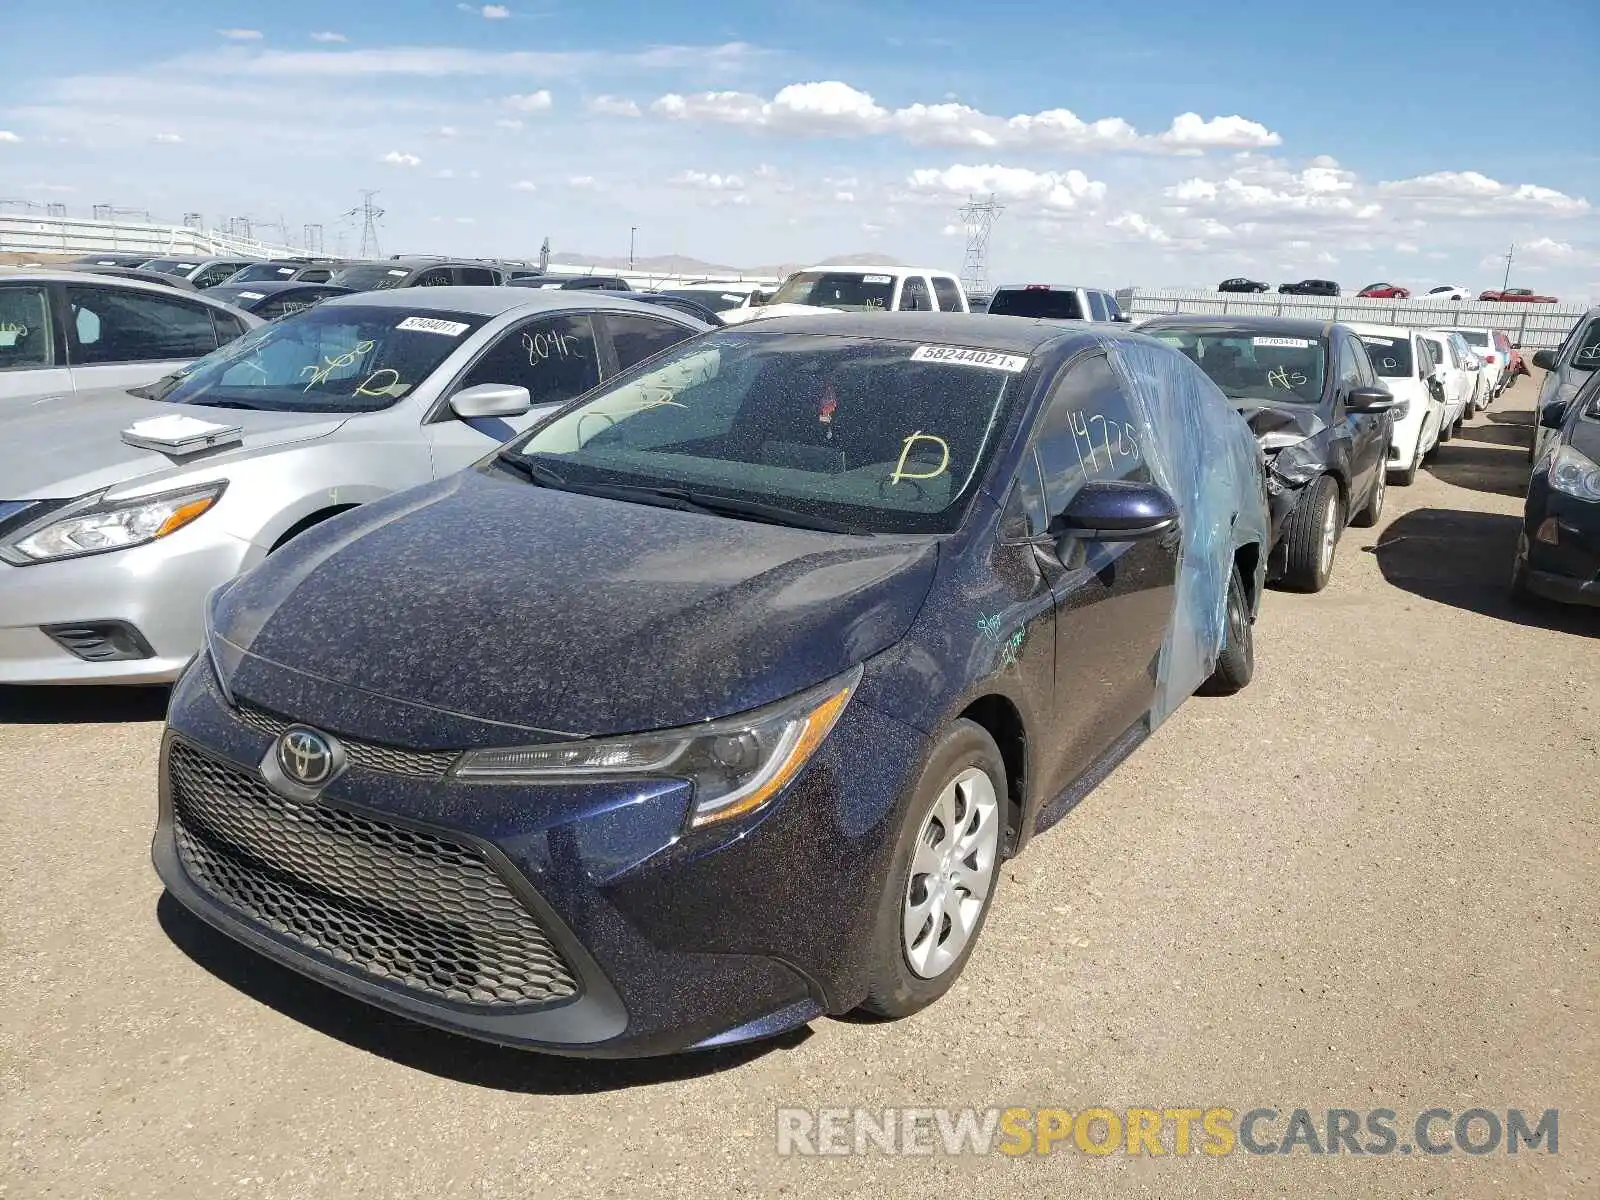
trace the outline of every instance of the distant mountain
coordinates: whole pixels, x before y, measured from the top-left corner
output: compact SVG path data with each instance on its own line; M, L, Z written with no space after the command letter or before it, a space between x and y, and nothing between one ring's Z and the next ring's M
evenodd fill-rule
M634 274L698 275L712 277L729 277L742 275L783 277L808 265L904 265L897 258L880 253L864 252L826 258L817 263L790 263L742 268L712 263L683 255L666 255L636 258L631 268ZM611 256L589 256L565 252L551 254L551 264L589 267L624 272L630 269L627 258Z

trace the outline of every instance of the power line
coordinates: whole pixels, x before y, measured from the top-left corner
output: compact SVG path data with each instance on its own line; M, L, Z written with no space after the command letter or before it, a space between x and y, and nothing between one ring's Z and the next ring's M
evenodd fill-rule
M959 210L966 233L966 246L961 277L964 288L971 294L980 294L988 290L988 246L993 227L1005 206L997 202L992 192L986 200L981 201L973 197Z
M362 190L363 201L361 205L343 214L346 218L360 215L363 219L363 227L359 255L362 259L374 259L382 256L377 233L377 222L384 214L384 210L374 204L373 197L378 194L378 190Z

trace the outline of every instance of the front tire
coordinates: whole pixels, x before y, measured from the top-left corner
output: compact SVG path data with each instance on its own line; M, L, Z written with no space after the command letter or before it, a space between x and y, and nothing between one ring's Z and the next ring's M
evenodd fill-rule
M1248 594L1240 571L1236 564L1230 578L1223 644L1213 673L1200 687L1199 694L1211 696L1224 696L1236 694L1249 684L1253 676L1254 659L1253 642L1253 625L1249 611Z
M998 747L985 728L965 719L956 721L939 740L915 784L904 815L874 921L865 1012L893 1020L909 1016L939 999L954 985L978 941L998 881L1008 779Z
M1312 593L1323 591L1329 581L1338 540L1343 527L1342 501L1334 478L1324 475L1312 483L1293 514L1285 539L1285 566L1282 583L1291 590Z
M1355 517L1352 523L1360 527L1374 527L1381 518L1385 502L1387 489L1387 466L1380 465L1374 484L1373 490L1367 504Z

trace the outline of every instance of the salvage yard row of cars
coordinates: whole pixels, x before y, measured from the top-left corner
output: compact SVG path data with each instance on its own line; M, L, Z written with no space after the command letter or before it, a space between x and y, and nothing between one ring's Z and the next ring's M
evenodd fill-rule
M1343 294L1340 285L1334 280L1308 278L1299 281L1280 284L1276 289L1279 294L1307 296L1339 297ZM1557 304L1558 298L1537 294L1526 288L1507 288L1481 291L1476 298L1483 302ZM1376 282L1360 289L1356 294L1357 298L1376 299L1409 299L1414 295L1409 288L1388 282ZM1234 277L1218 283L1216 291L1224 293L1266 293L1273 290L1269 283L1244 277ZM1432 287L1417 298L1432 301L1463 301L1469 298L1469 290L1460 285L1446 284Z
M445 285L344 292L270 322L176 291L126 327L99 291L157 287L63 272L0 280L0 381L62 369L52 391L0 403L0 683L175 682L161 752L154 864L173 897L228 936L333 988L416 1020L512 1046L605 1057L665 1053L762 1039L833 1012L908 1016L948 991L972 954L1009 859L1050 828L1193 693L1233 694L1253 678L1255 621L1268 580L1312 592L1326 585L1344 526L1378 522L1387 491L1516 377L1472 350L1468 333L1269 318L1161 317L1135 330L1076 289L1018 288L1018 305L1075 306L1100 320L971 313L954 277L907 267L814 268L784 283L758 318L729 323L607 288ZM1589 571L1567 594L1600 602L1600 486L1590 332L1575 332L1550 377L1585 372L1534 475L1541 511L1519 554L1518 587L1552 595L1554 574ZM142 338L168 356L107 382L93 350Z

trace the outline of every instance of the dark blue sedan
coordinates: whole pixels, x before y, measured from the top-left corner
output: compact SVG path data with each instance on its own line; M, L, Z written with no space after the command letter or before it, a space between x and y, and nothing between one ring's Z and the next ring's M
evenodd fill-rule
M913 313L779 318L695 337L606 382L472 469L319 524L211 599L206 649L175 687L162 751L155 865L173 896L225 934L338 990L423 1022L512 1046L606 1056L664 1053L764 1038L832 1012L906 1016L948 991L972 953L1001 876L1000 863L1059 820L1197 687L1226 694L1249 682L1269 525L1255 438L1219 390L1181 353L1132 332L999 317Z

